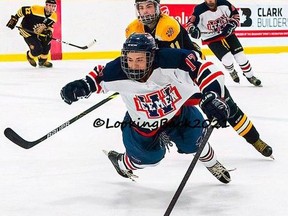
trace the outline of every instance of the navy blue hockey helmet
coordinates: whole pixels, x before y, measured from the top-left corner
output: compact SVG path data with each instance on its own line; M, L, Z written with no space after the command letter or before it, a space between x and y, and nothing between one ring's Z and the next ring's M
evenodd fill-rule
M138 81L145 77L150 71L151 70L154 59L155 51L157 47L156 44L155 39L148 33L134 33L128 37L123 45L123 47L121 51L121 65L122 69L126 74L128 78L134 80ZM129 53L137 53L139 52L144 52L146 55L146 68L144 69L134 69L128 66L128 60L129 60L127 56Z

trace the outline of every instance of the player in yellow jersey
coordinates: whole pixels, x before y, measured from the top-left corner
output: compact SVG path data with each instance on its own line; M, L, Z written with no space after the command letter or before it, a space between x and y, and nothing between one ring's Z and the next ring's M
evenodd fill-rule
M136 13L138 17L127 26L126 31L126 38L130 36L133 33L142 33L146 32L151 34L154 38L159 48L167 47L174 48L180 48L184 49L193 50L199 53L202 60L204 57L199 46L189 38L188 32L185 29L177 20L167 14L161 13L160 8L160 0L135 0Z
M51 48L51 41L53 30L53 25L57 20L57 16L56 11L57 5L56 0L45 0L45 6L40 6L36 5L30 6L24 6L19 9L15 15L11 15L11 19L9 21L6 26L12 29L14 29L19 19L19 18L23 17L20 27L18 28L21 36L22 36L29 47L29 49L26 54L28 62L34 67L38 66L35 60L38 58L38 63L39 67L49 67L49 68L53 66L51 62L47 61L49 52Z

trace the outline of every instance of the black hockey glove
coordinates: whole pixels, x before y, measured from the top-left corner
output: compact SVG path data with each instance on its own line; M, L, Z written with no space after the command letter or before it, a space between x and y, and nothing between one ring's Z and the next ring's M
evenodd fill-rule
M215 118L217 122L216 126L217 128L222 127L227 127L226 122L227 124L227 118L229 117L230 111L230 110L226 102L219 97L217 93L213 92L209 91L211 92L206 92L202 97L201 101L200 102L200 106L203 111L207 116L209 120L213 120L211 119Z
M91 94L91 92L90 85L87 80L88 79L80 79L82 80L77 80L69 83L64 86L61 90L60 94L62 98L67 104L71 105L74 102L79 100L77 99L88 98Z
M48 43L52 40L52 31L48 29L45 29L41 34L45 35L41 37L43 38L42 41Z
M11 15L11 17L7 24L5 25L12 30L14 29L18 21L18 17L13 15Z
M189 34L190 34L192 38L199 39L201 36L201 32L199 28L195 26L192 26L189 30Z
M222 35L226 37L227 37L232 34L235 29L236 29L237 25L235 22L228 22L224 28L222 30Z

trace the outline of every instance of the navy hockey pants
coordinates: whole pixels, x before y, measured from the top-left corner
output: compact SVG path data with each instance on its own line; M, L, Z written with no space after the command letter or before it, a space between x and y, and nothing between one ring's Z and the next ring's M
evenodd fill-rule
M161 145L161 142L159 138L160 133L164 131L169 136L170 140L174 142L178 149L178 153L194 153L198 150L197 142L202 138L202 134L203 130L207 127L207 123L200 112L196 107L188 106L184 106L180 115L175 117L170 121L170 125L165 126L158 130L156 134L152 136L144 136L137 132L134 127L128 126L122 128L123 143L126 149L126 153L132 162L136 164L143 165L152 165L157 163L163 159L165 155L166 151L165 146ZM132 122L128 113L127 113L124 119L124 122ZM180 125L184 123L184 125Z

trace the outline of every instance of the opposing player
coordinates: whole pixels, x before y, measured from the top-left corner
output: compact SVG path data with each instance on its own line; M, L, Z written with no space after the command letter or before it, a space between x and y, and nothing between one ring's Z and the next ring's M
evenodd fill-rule
M161 12L160 7L160 0L135 0L135 8L137 15L137 19L133 20L127 27L125 32L126 34L126 38L130 36L133 33L150 33L154 38L159 48L164 48L162 47L171 48L181 48L196 51L200 56L203 60L205 58L201 51L201 48L196 43L191 41L189 35L185 29L177 20L170 16Z
M261 86L261 81L257 78L254 75L249 61L244 53L243 48L240 42L234 32L237 26L239 26L240 18L238 11L231 3L225 0L205 0L204 2L196 6L192 15L187 24L186 28L192 37L197 39L201 37L203 44L207 45L215 55L222 63L231 76L234 82L240 83L240 79L237 72L234 68L234 58L242 70L244 75L250 83L256 86Z
M106 65L102 72L92 71L85 78L71 82L62 88L61 93L62 98L66 103L70 104L84 97L89 97L92 92L103 93L110 91L116 91L120 93L128 111L123 121L124 126L122 128L123 142L126 150L125 154L114 151L109 151L108 156L119 175L126 178L133 178L133 170L141 169L147 167L156 166L165 156L167 145L170 145L170 140L176 144L179 153L195 153L198 148L197 144L205 132L206 125L202 115L195 106L185 106L186 99L193 98L196 103L202 98L201 105L204 112L218 119L218 127L225 127L229 111L226 102L219 97L223 94L223 74L217 72L212 63L201 64L197 59L195 52L181 49L156 49L155 39L149 33L136 33L129 36L123 46L121 57L117 58ZM210 172L223 183L229 183L231 179L229 173L217 159L212 147L207 143L202 153L200 159ZM213 78L208 86L202 80L202 74L198 78L196 73L203 74L210 74ZM194 81L196 78L202 87L203 97Z
M46 67L50 68L54 65L47 60L51 47L51 41L53 30L53 24L57 21L56 6L57 8L56 0L45 0L45 6L40 6L36 5L32 6L24 6L19 9L15 15L11 15L11 19L9 21L6 26L12 29L14 29L19 19L19 18L23 17L21 24L19 28L20 35L23 37L29 48L26 55L28 62L34 67L38 66L35 59L38 59L38 65L41 67Z
M126 32L126 38L134 32L141 33L146 32L151 33L159 47L159 48L164 47L179 48L197 51L203 58L201 51L197 44L191 41L187 32L175 19L165 14L161 13L160 8L160 0L135 0L135 7L137 14L137 19L128 25ZM224 97L230 109L231 114L228 120L229 123L238 134L242 137L244 137L247 142L252 145L264 156L269 157L272 155L272 148L261 139L257 130L247 116L233 100L228 90L225 85ZM239 57L245 58L243 52L236 55L238 60ZM253 73L251 71L246 73L247 77ZM253 75L250 80L255 80ZM210 78L205 78L208 83ZM232 54L227 52L228 57ZM250 66L248 59L246 63ZM232 57L230 60L233 62ZM215 47L218 47L217 43ZM232 65L234 69L233 63Z

